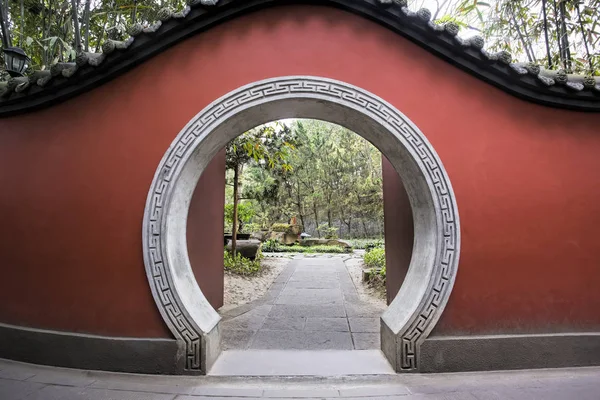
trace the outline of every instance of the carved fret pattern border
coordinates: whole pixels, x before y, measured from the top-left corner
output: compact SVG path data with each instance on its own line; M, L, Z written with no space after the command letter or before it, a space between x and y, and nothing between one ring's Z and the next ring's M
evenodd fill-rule
M182 309L181 304L172 284L171 272L168 266L163 242L165 238L161 228L164 224L166 201L174 187L173 183L182 166L182 160L187 158L199 144L207 129L214 126L226 114L235 113L236 108L245 107L269 98L315 95L333 102L352 105L361 109L363 113L392 126L396 134L403 136L418 158L423 170L432 182L441 220L441 232L437 246L442 251L435 257L434 281L418 315L401 334L400 365L403 370L416 370L418 366L418 347L437 319L450 294L457 267L458 222L455 214L456 204L445 172L428 142L424 141L421 134L410 125L401 114L382 101L357 88L339 82L317 78L294 77L259 82L240 91L236 91L210 106L180 133L169 149L159 168L151 187L145 217L144 253L147 273L154 297L163 317L177 338L184 341L186 346L186 370L200 371L201 332Z

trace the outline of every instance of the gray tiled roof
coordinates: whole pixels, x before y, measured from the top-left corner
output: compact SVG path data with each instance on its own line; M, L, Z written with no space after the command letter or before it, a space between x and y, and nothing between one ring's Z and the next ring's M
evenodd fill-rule
M33 72L29 77L13 78L6 82L0 82L0 116L10 115L51 105L90 89L114 77L187 37L231 18L260 8L281 4L300 4L304 3L328 5L366 16L389 28L462 69L512 94L527 100L551 106L589 111L600 111L600 77L566 74L563 70L551 71L534 64L513 62L508 52L490 53L485 50L484 40L479 36L464 39L458 36L459 28L454 22L441 25L432 23L430 10L424 9L414 12L407 9L405 0L328 0L314 1L258 0L189 0L188 5L183 11L175 13L166 8L158 12L159 21L150 26L134 25L129 28L130 37L124 41L106 40L102 46L102 53L80 53L74 62L53 64L50 70Z

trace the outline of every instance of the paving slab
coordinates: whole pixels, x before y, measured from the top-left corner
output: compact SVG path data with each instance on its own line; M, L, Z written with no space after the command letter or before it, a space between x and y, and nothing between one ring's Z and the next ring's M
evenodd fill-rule
M310 317L306 319L305 331L313 331L336 332L349 332L348 319L346 318L326 318Z
M287 317L285 318L267 318L264 323L262 327L263 330L293 330L300 331L304 330L306 322L306 318L302 317Z
M236 351L225 351L215 363L210 372L210 376L326 376L371 375L395 375L393 370L381 352L377 350L361 351L303 351L281 350L264 350Z
M197 400L286 399L425 400L600 400L600 367L434 374L394 374L380 351L307 351L251 350L224 352L225 358L217 360L212 376L162 376L116 373L58 368L0 360L0 368L8 377L10 371L47 381L55 377L57 382L44 383L0 378L0 400L9 400ZM230 362L240 375L234 376L218 372L219 364ZM95 379L91 386L82 377ZM75 386L63 386L64 381Z
M5 400L20 400L25 398L33 393L38 391L46 385L40 383L19 381L20 380L0 379L0 399Z
M278 349L301 350L353 350L353 346L352 339L349 332L318 332L304 331L300 332L296 331L276 331L262 330L256 333L249 346L250 349Z
M276 280L265 296L241 307L244 313L238 312L234 309L224 312L221 327L223 334L223 348L228 350L253 348L280 350L290 349L301 350L332 349L356 350L379 349L379 339L372 335L356 337L355 342L348 332L363 333L379 333L379 316L383 310L361 301L354 284L341 258L326 258L320 257L312 259L303 258L289 263ZM349 315L355 320L350 324ZM319 331L320 335L310 334ZM290 333L302 331L307 333Z
M353 344L355 349L357 350L380 349L380 333L352 333Z
M243 330L223 329L221 335L221 347L223 350L236 349L243 349L247 348L251 340L256 333L256 331L247 330Z
M346 312L344 306L335 304L333 305L274 305L268 317L342 317L346 317Z
M380 330L380 318L348 318L350 329L353 333L378 333Z
M378 317L383 313L384 308L380 308L368 303L363 303L347 302L344 303L346 311L348 317Z

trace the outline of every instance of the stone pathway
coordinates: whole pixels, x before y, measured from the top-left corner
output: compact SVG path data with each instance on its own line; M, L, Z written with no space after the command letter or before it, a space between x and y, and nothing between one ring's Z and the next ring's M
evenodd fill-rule
M385 309L361 301L349 273L340 257L301 257L290 261L263 298L225 313L221 325L223 350L263 349L278 350L373 350L380 348L379 330L380 324L380 316Z
M385 376L330 378L259 378L160 376L111 373L40 366L9 361L0 359L0 399L5 400L207 400L296 399L413 400L598 400L600 391L600 367L540 370L457 373L451 374L405 374Z

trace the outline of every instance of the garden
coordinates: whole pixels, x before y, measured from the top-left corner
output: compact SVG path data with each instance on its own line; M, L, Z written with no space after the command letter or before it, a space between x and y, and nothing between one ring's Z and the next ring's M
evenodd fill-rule
M381 154L375 147L358 135L338 125L314 120L284 120L262 125L241 135L228 144L226 154L226 188L224 210L224 264L227 280L236 280L236 290L243 292L244 283L262 279L269 274L274 280L278 271L293 257L340 257L358 271L353 271L362 284L372 287L385 294L385 254L383 236L383 207ZM254 287L250 290L261 292L260 288Z

